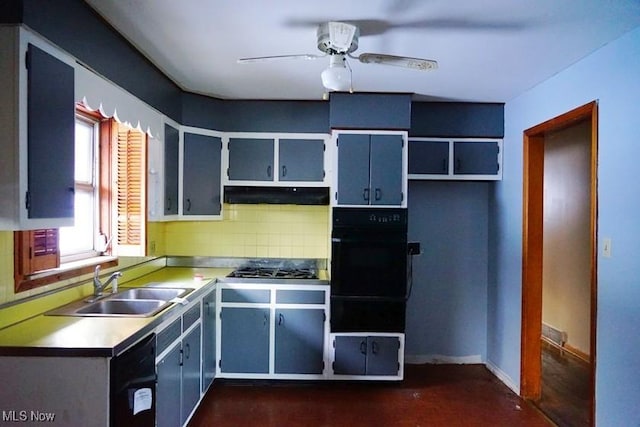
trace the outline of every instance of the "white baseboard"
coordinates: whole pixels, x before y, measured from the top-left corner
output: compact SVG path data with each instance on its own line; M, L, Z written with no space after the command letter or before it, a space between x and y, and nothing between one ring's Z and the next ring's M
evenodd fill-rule
M460 357L440 355L405 355L405 363L410 364L424 364L428 363L433 364L484 364L481 355L460 356Z
M520 394L520 388L516 384L511 378L511 377L495 365L490 361L487 361L486 365L487 369L515 393L519 396Z

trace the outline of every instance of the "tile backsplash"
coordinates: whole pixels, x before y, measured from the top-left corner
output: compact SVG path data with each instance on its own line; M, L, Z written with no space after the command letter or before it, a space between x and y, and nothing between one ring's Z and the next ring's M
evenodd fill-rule
M329 258L329 206L274 205L266 204L247 205L243 204L225 204L223 209L224 215L222 221L185 221L165 223L163 248L166 255L189 256L299 258Z

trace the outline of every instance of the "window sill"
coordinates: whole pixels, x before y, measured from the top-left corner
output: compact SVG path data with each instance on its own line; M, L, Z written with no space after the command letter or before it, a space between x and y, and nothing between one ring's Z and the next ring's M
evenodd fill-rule
M104 269L118 265L118 261L117 257L109 256L99 256L62 264L59 268L52 269L40 272L26 277L21 280L17 276L15 282L15 291L16 293L80 276L86 274L92 273L98 264Z

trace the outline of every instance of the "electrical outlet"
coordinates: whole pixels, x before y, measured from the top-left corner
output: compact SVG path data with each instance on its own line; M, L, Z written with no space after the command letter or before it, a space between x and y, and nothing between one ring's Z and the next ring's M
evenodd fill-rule
M156 251L156 243L155 241L151 241L149 244L149 247L150 255L155 255Z
M408 254L411 255L417 255L421 254L421 247L419 242L409 242L408 245Z

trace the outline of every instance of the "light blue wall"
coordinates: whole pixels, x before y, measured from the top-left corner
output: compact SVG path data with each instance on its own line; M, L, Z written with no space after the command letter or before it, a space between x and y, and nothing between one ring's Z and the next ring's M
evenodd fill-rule
M596 420L598 426L640 426L640 334L637 329L640 322L640 179L637 174L640 155L640 27L609 44L557 75L506 104L503 179L496 187L490 200L490 265L487 357L489 362L506 374L515 385L519 387L520 365L521 267L522 247L522 141L524 130L594 100L598 100L599 114L598 192L599 204L597 236L600 243L604 237L612 238L612 258L603 258L600 248L597 261L598 267L596 393Z
M411 181L409 185L408 207L409 217L408 241L416 241L421 243L423 255L413 257L413 270L414 284L407 308L406 342L405 346L407 357L419 357L429 359L434 356L442 356L460 358L475 356L484 362L486 355L486 342L488 238L488 198L490 183L476 182Z

